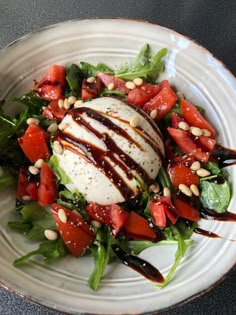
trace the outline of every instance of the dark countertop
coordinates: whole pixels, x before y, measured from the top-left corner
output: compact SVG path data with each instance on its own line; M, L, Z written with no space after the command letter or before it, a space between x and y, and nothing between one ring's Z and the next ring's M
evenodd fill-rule
M191 38L204 46L226 65L233 74L236 75L236 56L235 52L236 44L236 1L228 0L223 1L217 0L213 1L209 0L178 0L180 1L158 0L135 1L131 0L99 0L69 0L65 1L61 0L43 0L39 1L19 0L0 0L0 48L2 48L21 36L45 26L72 19L99 17L119 17L145 20L170 28ZM231 271L227 277L217 286L203 296L173 310L163 313L168 315L207 314L221 315L228 314L236 314L236 271ZM0 288L0 314L6 315L15 314L26 314L55 315L59 313L37 305L31 302L26 301Z

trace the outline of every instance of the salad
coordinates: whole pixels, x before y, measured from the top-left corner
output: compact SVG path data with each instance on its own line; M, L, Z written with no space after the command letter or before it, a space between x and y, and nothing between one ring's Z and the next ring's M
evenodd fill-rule
M66 67L54 64L39 82L34 82L30 91L15 100L23 110L14 117L10 117L4 113L4 100L0 101L0 120L1 124L0 139L0 191L17 185L16 212L18 220L8 223L12 229L23 234L30 240L39 242L35 250L15 260L14 265L18 268L33 256L40 257L48 264L69 254L78 257L90 254L94 260L94 268L89 278L88 283L92 290L97 290L107 265L115 260L119 261L137 271L160 287L167 285L192 242L191 237L194 232L211 237L219 237L212 233L198 228L199 218L219 220L235 220L234 215L227 210L231 197L231 186L224 166L233 164L232 160L236 155L234 151L220 146L216 141L216 131L204 116L204 108L195 105L165 79L157 84L158 76L164 69L164 60L168 50L164 48L151 57L150 48L146 43L132 64L126 64L120 68L111 69L104 64L93 65L83 62ZM165 278L160 271L137 255L147 248L162 244L176 246L175 262Z

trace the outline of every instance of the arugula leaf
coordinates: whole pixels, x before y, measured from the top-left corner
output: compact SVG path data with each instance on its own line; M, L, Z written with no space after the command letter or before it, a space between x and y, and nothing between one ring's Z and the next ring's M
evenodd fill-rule
M81 91L82 75L80 68L75 64L72 64L66 71L66 80L68 84L69 88L71 92L71 95L78 96L79 96Z
M165 168L163 167L161 167L159 171L157 179L159 183L160 183L163 188L166 187L167 187L171 190L169 191L174 191L174 189L169 177L169 176Z
M147 241L141 240L143 241L133 241L133 240L128 243L129 248L133 254L138 255L144 250L151 247L162 245L177 245L179 241L175 240L164 240L157 242ZM185 242L186 245L190 245L194 242L192 240L188 239L183 241Z
M16 186L17 180L15 174L12 173L8 168L4 167L0 167L0 191L3 191L7 189L7 188L14 187Z
M125 93L121 91L117 90L111 90L111 91L107 89L105 89L101 94L101 96L108 96L112 95L111 96L113 95L121 97L124 97L125 95Z
M56 202L64 206L69 209L73 210L74 209L76 210L80 210L80 212L86 208L87 204L87 203L84 197L81 193L73 193L65 189L64 190L59 192L59 198Z
M36 201L31 203L23 206L20 211L22 218L20 222L10 222L8 223L10 227L16 230L25 233L26 231L27 238L31 240L45 240L44 232L46 229L57 230L54 220L51 213L50 207L41 207Z
M14 261L14 266L17 267L22 264L26 262L29 258L36 255L40 255L44 257L44 261L47 263L50 263L56 259L66 256L67 252L68 252L66 247L62 239L58 238L57 240L53 241L47 240L40 244L38 249L27 254L19 258Z
M177 239L178 243L178 247L175 256L175 260L172 266L165 279L164 283L156 285L156 287L165 287L170 281L182 258L183 258L188 248L191 244L191 242L187 243L186 242L183 236L179 230L178 229L178 228L172 225L171 227L172 231Z
M83 76L84 77L86 78L92 76L97 76L95 75L99 72L103 72L104 73L113 75L113 70L112 70L107 66L104 64L100 63L95 66L90 64L86 62L80 62L80 69Z
M154 82L158 76L164 69L164 63L162 59L166 56L167 52L167 51L166 47L158 51L155 55L151 57L150 54L150 46L146 43L137 56L134 62L130 67L126 66L119 69L115 71L115 76L121 78L125 80L132 80L138 77L143 78L149 81Z
M203 206L204 207L215 211L219 213L224 213L227 209L230 202L231 196L230 186L227 180L223 180L225 181L221 184L215 183L207 181L201 181L200 184L200 200Z
M88 282L91 289L95 291L97 290L101 279L104 273L106 267L111 257L112 251L111 247L112 243L112 237L110 232L108 228L106 227L105 227L101 229L98 229L96 235L96 239L93 246L90 247L90 249L94 259L94 267L93 271L90 276Z
M59 163L57 157L54 155L53 155L50 157L49 164L53 170L53 171L55 174L58 182L61 184L65 185L71 183L71 179L69 177L65 172L59 165Z

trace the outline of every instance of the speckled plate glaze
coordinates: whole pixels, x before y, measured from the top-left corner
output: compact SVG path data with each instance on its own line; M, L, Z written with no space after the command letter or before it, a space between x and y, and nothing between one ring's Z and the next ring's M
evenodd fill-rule
M228 70L206 50L187 38L169 29L143 22L115 19L96 19L92 20L71 21L46 28L22 38L0 52L0 96L7 101L7 109L9 113L16 111L16 104L12 102L13 97L26 92L32 85L32 80L41 78L51 63L67 65L81 61L87 61L94 64L101 62L113 67L131 61L143 45L148 42L154 52L163 47L167 47L169 52L166 62L166 69L160 79L166 78L191 101L206 108L208 118L218 130L218 141L231 148L236 148L236 138L234 134L236 117L236 80ZM12 263L17 257L34 249L36 245L8 229L7 222L12 219L13 213L15 191L7 191L0 195L0 280L2 286L36 302L61 311L76 314L88 313L95 314L128 314L153 313L169 308L198 294L209 288L227 273L235 263L236 251L236 243L221 239L211 239L195 234L193 238L195 242L181 263L171 283L165 288L160 290L153 288L153 284L125 266L114 263L108 267L98 292L92 292L87 285L87 280L93 266L91 258L76 259L69 257L52 265L46 265L38 261L33 260L21 268L15 268ZM153 264L166 276L174 259L175 247L161 246L144 251L141 256ZM201 221L201 227L219 234L227 239L236 239L235 224L228 222ZM236 211L235 185L236 181L236 168L229 168L233 196L229 210Z

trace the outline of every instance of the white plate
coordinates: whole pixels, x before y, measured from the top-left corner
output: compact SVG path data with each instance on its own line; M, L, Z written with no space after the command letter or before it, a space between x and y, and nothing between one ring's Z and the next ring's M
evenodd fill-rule
M170 50L166 62L166 69L162 77L167 79L180 90L195 104L200 104L207 109L207 116L219 132L218 140L226 146L236 149L236 139L234 135L236 116L235 101L236 81L229 71L207 51L189 39L171 30L159 26L137 21L96 19L92 20L70 21L47 28L23 38L0 52L0 95L7 100L9 113L16 110L12 98L26 92L32 85L32 80L41 78L50 64L55 63L68 65L73 62L86 61L93 63L103 62L111 66L123 64L133 58L145 43L149 43L154 52L165 46ZM12 262L18 257L36 247L7 228L7 222L11 219L14 206L14 192L9 192L0 195L0 253L0 280L2 285L34 301L68 313L121 314L135 314L166 309L209 288L231 269L235 262L236 252L235 243L220 239L212 239L194 235L196 245L192 247L178 268L172 281L166 288L159 290L153 288L153 284L125 266L117 264L109 266L101 283L100 289L94 294L87 285L87 279L92 269L92 260L88 258L68 258L49 266L40 263L32 262L21 268L14 268ZM174 247L161 247L147 250L140 255L152 263L166 276L174 257ZM201 222L202 226L229 239L236 239L235 224L228 222L209 222ZM236 168L229 168L230 178L233 184L233 195L235 191L236 175ZM236 199L234 195L229 210L236 211Z

